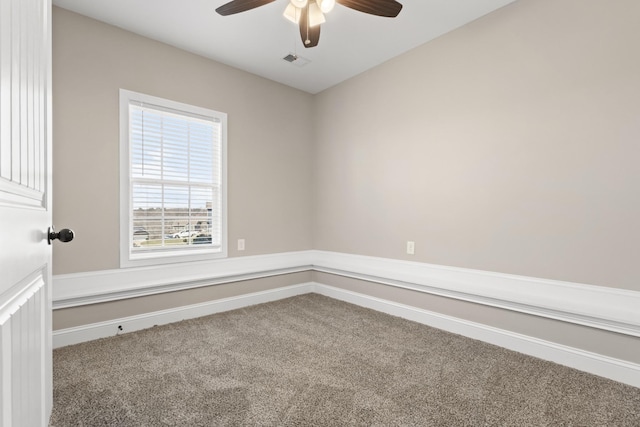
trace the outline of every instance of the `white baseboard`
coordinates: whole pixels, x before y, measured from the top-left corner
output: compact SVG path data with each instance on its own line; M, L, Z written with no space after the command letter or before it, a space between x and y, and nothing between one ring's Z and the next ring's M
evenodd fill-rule
M149 328L158 325L162 325L237 309L253 305L274 301L290 297L309 293L313 291L315 285L307 283L253 293L170 309L96 323L53 331L53 349L65 346Z
M562 345L473 322L365 295L329 286L316 283L313 288L316 293L357 305L400 317L426 325L474 339L482 341L535 357L640 388L640 364L633 363Z
M208 315L313 292L329 297L403 318L433 327L493 344L505 348L640 388L640 365L508 331L373 297L317 283L305 283L271 290L166 310L54 331L53 336L53 344L55 348L148 328L155 326ZM122 326L123 330L119 331L118 326Z
M516 275L392 259L324 251L312 251L313 270L446 297L562 321L632 336L640 337L640 292L629 290Z
M112 301L174 291L261 278L311 270L313 250L229 258L207 261L171 263L163 265L125 268L58 275L53 276L53 309L58 309Z
M562 321L632 336L640 337L640 292L622 289L453 267L442 266L416 262L325 251L310 250L304 251L231 258L206 262L169 264L162 266L130 268L59 275L53 276L53 308L57 309L219 284L306 271L318 271L446 297Z

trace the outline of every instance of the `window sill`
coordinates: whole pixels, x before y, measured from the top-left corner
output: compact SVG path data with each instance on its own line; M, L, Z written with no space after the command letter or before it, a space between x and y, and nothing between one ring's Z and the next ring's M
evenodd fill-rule
M121 254L120 267L125 268L145 266L162 265L176 263L180 263L201 261L214 260L227 258L227 251L225 247L224 249L197 249L185 251L142 252L133 254L129 253Z

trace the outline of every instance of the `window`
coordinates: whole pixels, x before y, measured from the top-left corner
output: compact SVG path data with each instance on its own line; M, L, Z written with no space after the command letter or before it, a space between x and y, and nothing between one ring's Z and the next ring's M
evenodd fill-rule
M120 228L121 266L128 266L199 260L226 257L226 114L121 89L120 94L121 157L121 224Z

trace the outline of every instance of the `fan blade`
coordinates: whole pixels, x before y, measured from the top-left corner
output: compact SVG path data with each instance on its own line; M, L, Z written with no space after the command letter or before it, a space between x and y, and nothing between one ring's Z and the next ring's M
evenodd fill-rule
M299 25L300 33L303 44L305 48L309 48L317 46L319 41L320 35L320 24L313 27L308 27L308 11L309 5L307 4L302 10L300 18Z
M225 16L234 14L250 10L270 3L276 0L233 0L217 8L216 11L219 15Z
M403 6L395 0L336 0L336 2L342 5L355 10L373 15L385 17L396 17L400 12Z

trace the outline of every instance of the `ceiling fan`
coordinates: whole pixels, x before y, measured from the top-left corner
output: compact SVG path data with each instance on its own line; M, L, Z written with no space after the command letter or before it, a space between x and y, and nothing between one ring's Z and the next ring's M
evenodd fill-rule
M286 18L299 25L300 34L304 47L309 48L317 46L320 36L320 24L325 22L324 13L330 12L336 3L361 12L383 17L396 17L402 9L402 4L394 0L291 0L283 13ZM233 0L215 9L218 14L225 16L247 11L273 2L276 0Z

